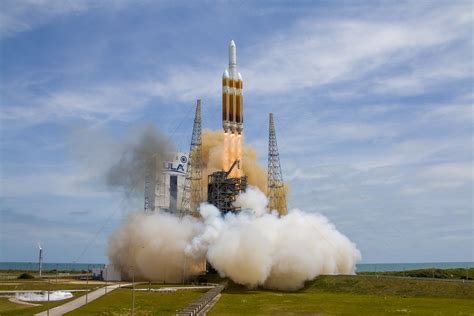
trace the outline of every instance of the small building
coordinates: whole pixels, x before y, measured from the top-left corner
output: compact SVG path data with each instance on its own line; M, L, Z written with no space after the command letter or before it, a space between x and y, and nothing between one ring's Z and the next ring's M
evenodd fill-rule
M96 280L111 281L122 281L122 276L120 270L118 270L116 266L112 264L108 264L101 268L97 268L92 270L92 278Z
M162 209L173 213L180 209L182 201L184 187L188 161L189 158L188 153L179 152L174 155L173 161L165 162L161 171L156 174L155 183L155 190L154 209Z

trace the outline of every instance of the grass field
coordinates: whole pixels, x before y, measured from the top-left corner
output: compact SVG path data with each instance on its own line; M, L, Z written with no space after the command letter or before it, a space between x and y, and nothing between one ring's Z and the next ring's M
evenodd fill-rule
M152 292L147 292L139 291L135 292L135 315L175 315L177 309L182 308L205 293L208 290L187 290L168 293ZM132 298L130 289L118 289L72 312L65 314L69 316L92 315L130 315Z
M474 280L474 268L457 268L453 269L422 269L402 271L373 272L365 272L357 273L360 275L379 275L411 277L425 278L446 279L457 279Z
M453 283L439 281L371 278L358 276L323 276L312 282L308 282L303 290L293 293L265 290L249 290L239 286L232 285L223 293L221 298L208 315L351 315L391 315L395 314L424 315L474 315L474 284Z
M322 276L313 281L306 283L304 289L293 293L260 289L250 290L229 281L229 287L222 293L222 297L209 313L209 315L398 315L474 315L474 283L450 282L439 280L426 280L391 278L358 275L356 276ZM187 290L167 293L140 291L135 292L135 310L137 315L174 315L176 310L184 307L208 290ZM131 307L131 289L118 289L66 315L129 315ZM73 284L66 280L58 284L45 282L16 280L0 284L0 288L33 289L78 289L86 287L86 284ZM0 315L32 315L47 308L45 303L37 307L31 307L12 303L4 298L0 298ZM152 288L167 287L176 285L152 283ZM222 281L217 275L210 275L209 279L216 283ZM50 302L51 308L69 301ZM147 288L149 284L140 284L136 288ZM75 293L76 297L84 293ZM98 286L89 284L90 288Z
M42 304L39 306L29 306L13 303L8 301L8 298L0 298L0 316L26 316L33 315L39 312L47 310L48 306L48 302L31 302L37 304ZM65 300L53 302L49 302L49 307L52 308L56 306L61 305L85 294L81 292L79 293L74 293L74 296L72 298Z
M91 290L99 285L95 284L90 284L88 285L84 282L79 284L71 283L71 280L58 280L57 284L55 279L49 282L36 279L30 280L14 280L2 280L0 283L0 291L27 290L50 290L48 291L61 290L84 289L88 288ZM7 298L0 298L0 316L16 315L20 316L25 315L33 315L36 313L46 310L48 306L46 302L31 302L35 304L40 304L40 306L28 306L10 302ZM74 297L66 300L58 301L49 303L50 308L60 305L85 294L84 292L73 292Z
M27 273L31 275L37 279L39 279L39 275L36 271L14 270L0 270L0 280L13 280L15 279L23 273ZM56 276L63 277L67 276L68 277L73 277L83 273L82 271L60 271L52 270L50 271L43 271L42 276L48 278L55 278Z
M151 283L151 285L147 284L149 283L144 283L142 284L136 284L135 287L137 289L149 289L147 288L156 289L162 288L177 287L189 287L194 285L188 284L171 284L155 283ZM128 287L131 288L131 286ZM195 285L198 286L200 285Z
M19 290L57 290L88 289L86 288L92 289L100 286L96 284L90 284L88 285L84 283L80 284L76 284L68 282L61 282L55 283L56 282L47 283L49 282L26 281L19 282L17 281L11 281L7 282L0 282L0 291Z

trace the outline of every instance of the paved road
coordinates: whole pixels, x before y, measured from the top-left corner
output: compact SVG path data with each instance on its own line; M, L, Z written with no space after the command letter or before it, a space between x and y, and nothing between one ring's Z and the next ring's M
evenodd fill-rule
M85 295L49 310L49 316L59 316L69 312L78 308L86 304L86 296ZM102 296L106 293L106 286L99 289L89 293L87 299L88 297L88 303ZM118 284L116 285L111 285L107 286L107 287L107 293L116 289L122 286L128 286L132 284ZM47 311L45 311L34 315L37 316L47 316Z

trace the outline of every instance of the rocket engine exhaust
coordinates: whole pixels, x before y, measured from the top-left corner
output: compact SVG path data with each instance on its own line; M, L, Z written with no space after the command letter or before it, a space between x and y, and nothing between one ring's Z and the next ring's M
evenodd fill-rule
M217 208L208 204L201 204L200 211L202 219L186 216L182 218L159 210L147 215L141 211L131 213L110 237L108 243L108 255L111 262L119 267L124 274L130 276L133 268L136 279L172 282L181 282L202 271L204 258L224 277L228 277L237 283L252 287L262 287L284 290L295 290L302 287L306 280L310 280L321 274L350 274L355 272L355 264L360 258L360 253L352 242L337 230L324 216L295 209L283 216L276 213L268 213L266 196L262 192L266 187L266 171L257 163L256 152L247 145L242 144L242 155L245 162L241 171L248 176L249 188L237 198L236 205L242 208L241 213L223 215ZM118 164L114 164L106 174L109 180L111 172L142 170L146 165L147 159L136 159L130 158L142 153L142 145L151 143L160 152L167 152L169 142L147 129L123 152ZM222 168L222 159L226 154L223 144L225 139L222 132L205 130L202 136L203 175L206 180L207 175ZM138 181L114 182L125 188L125 197L131 191L135 191L135 185L142 187L143 182Z
M264 194L256 188L250 188L235 201L243 210L237 214L229 213L223 217L217 208L209 204L201 204L200 211L203 221L187 215L181 219L171 214L160 211L148 216L141 212L132 213L118 230L110 236L108 252L110 260L126 273L130 273L130 267L134 268L136 278L155 281L178 282L197 274L202 267L203 258L206 258L222 277L227 277L240 284L253 288L260 286L267 288L292 291L303 287L305 281L310 280L321 274L354 274L356 261L360 260L360 253L352 242L337 230L324 216L293 209L285 216L267 212L266 207L268 202Z

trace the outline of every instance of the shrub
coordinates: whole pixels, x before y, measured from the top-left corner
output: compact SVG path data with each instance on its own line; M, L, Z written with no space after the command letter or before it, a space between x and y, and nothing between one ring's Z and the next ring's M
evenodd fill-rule
M17 279L34 279L34 276L28 273L21 273L23 274L19 275Z

